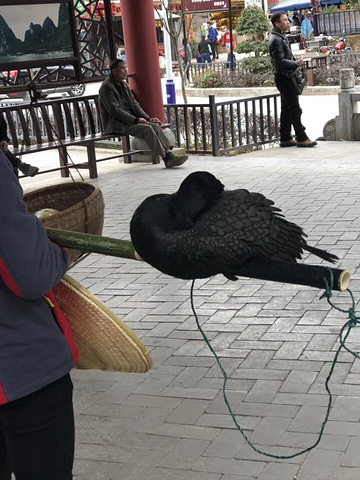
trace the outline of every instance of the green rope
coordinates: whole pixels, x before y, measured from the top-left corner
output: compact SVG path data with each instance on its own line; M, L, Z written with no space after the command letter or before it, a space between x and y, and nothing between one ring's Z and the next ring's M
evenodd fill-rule
M337 350L328 375L325 382L325 387L329 397L326 414L319 433L318 438L314 444L305 449L291 455L284 456L271 454L261 450L253 445L238 422L227 398L226 387L228 379L227 373L224 369L218 356L200 325L194 305L193 295L194 291L195 280L192 281L190 298L191 302L191 306L196 322L198 328L205 342L214 356L223 376L224 380L222 389L223 397L235 426L240 432L249 446L256 452L265 456L277 459L290 459L299 456L312 450L320 443L326 425L329 417L332 401L332 395L329 388L329 383L342 348L347 351L357 358L360 358L358 354L350 350L345 343L352 329L360 323L360 317L356 317L355 302L352 292L348 289L349 294L353 305L347 310L341 308L337 306L331 301L333 284L334 280L332 271L329 267L330 278L330 282L324 277L325 288L325 292L321 295L320 299L325 297L331 307L339 311L348 315L349 319L341 329L339 336L339 347Z

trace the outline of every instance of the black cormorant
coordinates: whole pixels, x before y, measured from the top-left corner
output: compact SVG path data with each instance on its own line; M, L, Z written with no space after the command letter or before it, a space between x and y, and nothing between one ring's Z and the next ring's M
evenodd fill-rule
M151 196L144 200L134 213L130 226L131 239L136 250L145 261L164 273L183 279L205 278L221 273L231 280L236 280L239 270L253 259L267 259L293 263L300 259L304 250L332 263L337 260L336 256L325 251L308 245L302 228L284 218L280 209L274 206L274 202L266 198L261 194L242 189L224 191L224 185L213 175L207 172L196 172L189 175L182 183L175 194L159 194Z

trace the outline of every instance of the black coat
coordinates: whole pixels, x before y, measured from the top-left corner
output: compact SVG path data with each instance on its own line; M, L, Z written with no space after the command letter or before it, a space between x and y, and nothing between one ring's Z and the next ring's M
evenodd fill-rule
M0 113L0 142L6 140L4 141L9 142L9 139L7 135L7 124L4 117L2 113Z
M299 65L295 60L289 45L287 37L279 30L273 28L269 42L269 51L274 75L275 74L285 74L291 71L296 69Z

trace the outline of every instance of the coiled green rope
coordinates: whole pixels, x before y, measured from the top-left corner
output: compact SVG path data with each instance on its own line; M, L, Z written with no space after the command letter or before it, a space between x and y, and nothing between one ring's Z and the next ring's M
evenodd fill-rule
M360 358L358 354L350 350L345 343L352 329L360 323L360 317L356 316L354 295L348 290L352 303L351 307L347 310L341 308L337 306L331 301L334 278L331 270L329 267L330 281L324 278L325 292L321 295L320 299L325 297L331 307L339 311L348 315L349 319L342 327L339 336L339 346L337 350L328 375L325 382L325 387L329 397L327 409L324 420L322 424L318 438L314 444L294 454L285 456L271 454L261 450L253 445L238 422L229 403L226 392L226 386L228 379L227 373L224 369L218 356L200 325L194 305L193 296L195 280L192 281L190 294L191 306L196 322L198 328L205 342L214 356L221 371L224 379L222 391L224 400L226 404L232 419L236 427L244 438L248 445L256 452L265 456L277 459L290 459L299 456L312 450L320 443L325 427L329 417L332 401L332 395L329 387L329 383L331 378L341 350L343 349L350 353L356 358Z

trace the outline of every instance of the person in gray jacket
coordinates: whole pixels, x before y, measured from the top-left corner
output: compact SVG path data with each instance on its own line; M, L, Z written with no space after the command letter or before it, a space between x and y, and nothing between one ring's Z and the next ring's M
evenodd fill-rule
M109 76L102 84L99 90L99 99L100 113L105 133L110 134L127 134L139 138L144 139L150 148L151 152L162 157L167 168L178 166L184 164L188 158L188 155L176 156L171 152L173 146L163 132L161 126L162 122L156 118L151 118L141 107L133 95L129 86L126 81L127 75L127 70L125 62L117 58L110 66L111 72Z
M0 365L0 480L10 480L13 472L17 480L71 480L74 454L74 423L72 397L72 384L69 373L79 356L68 323L55 301L52 290L66 272L68 265L68 253L48 240L45 229L36 216L28 213L23 199L21 186L4 154L0 151Z

